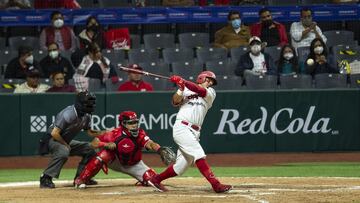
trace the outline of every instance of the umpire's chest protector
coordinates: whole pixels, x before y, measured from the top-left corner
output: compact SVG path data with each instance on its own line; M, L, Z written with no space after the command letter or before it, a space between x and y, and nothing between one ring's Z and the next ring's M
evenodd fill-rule
M137 138L130 135L128 135L123 131L121 135L117 139L116 137L115 143L117 147L116 154L121 164L126 165L133 165L140 161L141 159L141 147L139 143L137 142Z

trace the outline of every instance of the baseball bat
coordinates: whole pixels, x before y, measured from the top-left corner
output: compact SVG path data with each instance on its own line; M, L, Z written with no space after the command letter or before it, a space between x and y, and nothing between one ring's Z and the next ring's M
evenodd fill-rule
M119 69L126 72L133 72L148 76L156 77L169 80L170 78L170 77L157 74L151 73L146 71L135 69L124 67L119 65Z

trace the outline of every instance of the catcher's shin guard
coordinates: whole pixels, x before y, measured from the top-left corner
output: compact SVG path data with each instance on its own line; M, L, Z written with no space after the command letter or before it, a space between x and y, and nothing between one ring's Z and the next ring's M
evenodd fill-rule
M114 157L113 153L107 150L101 150L101 151L97 153L97 156L92 158L87 164L79 176L75 181L75 186L78 186L85 183L86 182L96 175L100 170L100 169L104 169L103 170L106 175L108 171L107 167L107 163L109 163Z

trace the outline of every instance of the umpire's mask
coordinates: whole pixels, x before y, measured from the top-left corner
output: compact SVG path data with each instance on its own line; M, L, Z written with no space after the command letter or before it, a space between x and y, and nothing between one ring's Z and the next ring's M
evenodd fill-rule
M75 107L79 115L82 116L86 113L92 114L95 110L96 104L96 96L93 94L87 91L83 92L81 92L77 94L77 95L75 103Z

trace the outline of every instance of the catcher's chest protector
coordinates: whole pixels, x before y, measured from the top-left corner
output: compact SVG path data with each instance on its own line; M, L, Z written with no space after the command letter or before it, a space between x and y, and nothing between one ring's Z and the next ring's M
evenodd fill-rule
M122 134L122 135L117 138L116 137L115 143L117 147L116 152L116 154L121 164L126 165L130 165L136 160L134 160L137 153L139 153L139 146L137 142L135 137L126 135L124 131Z

